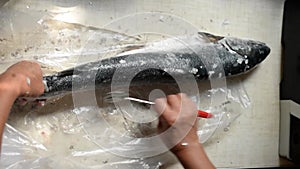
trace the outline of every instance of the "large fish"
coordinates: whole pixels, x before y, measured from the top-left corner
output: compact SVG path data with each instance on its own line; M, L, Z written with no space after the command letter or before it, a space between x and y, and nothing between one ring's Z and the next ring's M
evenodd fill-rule
M209 78L214 78L237 75L247 72L252 69L266 58L270 52L270 48L264 43L251 40L247 40L230 37L223 37L217 36L207 33L200 32L193 36L186 36L182 38L173 38L151 44L143 48L123 53L111 58L106 59L77 66L77 67L60 72L54 75L44 77L44 81L46 86L46 91L44 96L56 95L71 90L76 84L76 90L84 90L93 87L98 87L111 84L114 76L117 77L117 83L121 85L129 80L128 79L132 74L136 74L132 83L141 84L157 82L161 83L170 82L174 82L172 76L180 77L184 77L189 74L193 75L196 81L205 80ZM215 69L222 70L217 72Z

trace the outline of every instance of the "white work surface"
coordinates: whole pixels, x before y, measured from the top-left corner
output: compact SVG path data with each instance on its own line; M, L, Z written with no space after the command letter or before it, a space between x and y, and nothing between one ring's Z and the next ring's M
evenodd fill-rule
M171 14L182 18L201 30L218 35L229 36L256 40L264 42L271 48L271 52L267 59L262 63L253 71L247 75L240 78L251 100L251 108L244 111L240 117L229 126L228 131L221 132L214 136L207 142L204 145L208 155L217 168L223 168L277 166L279 165L278 147L279 135L279 84L280 78L281 42L281 33L283 9L284 0L209 0L190 0L186 1L178 0L138 0L134 1L124 0L116 0L108 1L105 0L97 2L91 1L89 5L85 5L85 11L78 11L78 18L69 21L97 27L101 27L115 19L135 13L144 12L162 12ZM32 1L24 1L24 4L20 2L15 5L19 6L29 4L28 8L36 8L45 4ZM169 168L183 168L177 163ZM81 3L78 1L74 1L74 6ZM2 64L3 67L7 66Z

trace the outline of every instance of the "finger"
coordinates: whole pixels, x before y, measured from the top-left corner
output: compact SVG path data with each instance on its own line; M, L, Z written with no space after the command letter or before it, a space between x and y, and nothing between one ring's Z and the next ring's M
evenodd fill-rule
M40 70L37 72L39 73L37 74L42 76L42 72L40 64L36 62L31 62L35 67L36 70Z
M34 62L30 62L30 63L32 66L32 72L33 70L32 74L29 75L32 81L32 85L30 87L32 92L32 96L36 96L40 95L44 92L44 88L42 72L39 64L38 64Z
M171 109L178 114L180 112L182 105L182 103L181 96L178 94L174 95L169 95L167 96L168 104L169 104Z
M29 70L31 74L37 77L42 77L42 72L41 68L39 64L35 62L28 62L26 66L30 66L30 69Z
M168 121L167 123L166 119L161 116L159 118L158 129L160 133L164 131L169 128Z
M39 72L40 74L36 77L37 83L37 92L39 96L41 94L45 92L44 91L45 86L43 80L42 74L43 73Z
M168 95L167 97L167 101L171 108L175 110L179 110L181 105L181 99L179 95L178 94L174 94L172 95Z
M34 97L34 96L38 96L42 94L43 94L44 90L44 85L42 81L42 80L34 78L33 77L32 82L30 86L30 90L31 94L30 95Z
M191 110L193 110L188 112L196 112L197 108L196 109L196 105L189 97L188 99L187 95L182 95L182 103L183 107L187 107Z
M178 93L177 95L182 99L186 99L187 97L188 96L184 93Z
M159 98L155 100L155 103L154 108L157 113L161 115L162 114L164 113L162 112L165 112L167 105L167 99L165 98Z
M38 96L44 93L44 85L42 81L40 79L37 84L35 89L34 90L34 95L37 96Z

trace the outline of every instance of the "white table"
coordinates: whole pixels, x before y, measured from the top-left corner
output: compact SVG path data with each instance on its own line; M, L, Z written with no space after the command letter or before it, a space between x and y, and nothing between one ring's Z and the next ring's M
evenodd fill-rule
M218 35L231 36L258 40L266 43L271 48L271 52L267 59L255 70L245 76L240 77L251 100L252 106L250 110L245 110L239 118L230 126L229 131L218 133L204 145L207 152L210 158L216 166L221 168L277 166L279 165L278 147L279 135L279 92L280 72L281 50L281 34L283 7L284 0L221 0L191 0L187 1L175 0L131 0L112 0L114 1L91 2L83 8L79 8L76 12L77 17L63 18L67 21L76 22L97 27L101 27L115 19L134 13L145 12L161 12L168 13L182 18L189 22L200 30L210 32ZM93 144L85 142L75 136L70 136L67 141L63 139L55 141L51 144L61 144L65 145L73 143L81 147L92 147ZM25 5L29 4L28 8L40 8L44 10L47 6L41 6L50 2L39 2L29 1L28 3L22 2L15 3L15 8L20 8ZM175 158L165 154L162 158L170 158L173 163L169 168L181 168L180 164L173 160ZM120 158L109 155L108 157L116 161ZM80 5L81 3L74 2L68 6L76 5ZM65 152L58 148L50 151ZM1 64L2 69L9 65ZM61 137L56 134L56 138Z

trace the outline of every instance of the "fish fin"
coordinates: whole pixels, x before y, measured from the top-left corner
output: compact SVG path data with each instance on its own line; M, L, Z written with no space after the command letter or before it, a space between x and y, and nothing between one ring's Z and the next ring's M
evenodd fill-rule
M126 49L123 49L121 53L133 50L140 49L146 46L144 45L131 45L133 46L128 46L124 48Z
M73 69L68 69L61 72L58 73L60 74L56 75L59 77L70 76L74 74L74 69L72 68Z
M225 37L219 36L218 36L205 32L198 32L198 36L199 34L202 38L206 38L207 41L215 43L220 40L224 38Z

